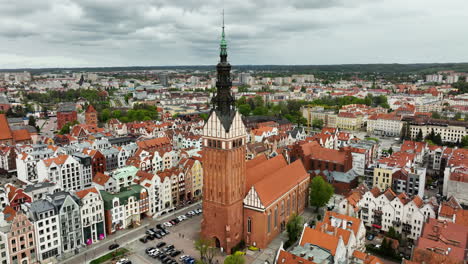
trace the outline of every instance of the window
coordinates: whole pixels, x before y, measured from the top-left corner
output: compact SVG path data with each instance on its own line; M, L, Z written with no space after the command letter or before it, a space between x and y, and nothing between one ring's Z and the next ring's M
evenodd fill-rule
M252 221L250 217L249 217L247 221L247 232L250 233L251 233L252 227Z
M267 233L270 233L271 231L271 212L268 213L267 226Z
M278 207L275 207L274 218L274 227L277 228L278 220Z

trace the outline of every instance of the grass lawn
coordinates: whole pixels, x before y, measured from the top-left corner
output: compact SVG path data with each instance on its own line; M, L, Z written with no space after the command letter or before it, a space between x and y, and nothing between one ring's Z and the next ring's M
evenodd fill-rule
M123 255L128 252L130 251L125 248L119 248L109 253L91 261L90 264L98 264L103 263L116 257L122 256Z

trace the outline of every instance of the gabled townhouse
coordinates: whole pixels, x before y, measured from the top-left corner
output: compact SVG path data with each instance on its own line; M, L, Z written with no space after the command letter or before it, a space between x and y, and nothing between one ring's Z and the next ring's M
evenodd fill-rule
M97 173L93 178L92 183L93 187L97 188L100 191L114 192L118 190L119 187L116 179L106 174L101 173Z
M0 146L0 169L2 169L4 173L11 173L16 171L16 162L17 154L16 149L12 146Z
M105 167L106 171L111 171L119 167L119 163L118 156L120 151L119 151L117 147L112 147L108 148L99 150L102 154L104 157L105 163Z
M126 164L127 160L135 154L138 148L137 144L133 143L127 145L125 145L118 148L119 149L118 160L118 167L120 168L126 166Z
M28 216L21 211L16 212L12 209L4 213L0 212L0 246L0 260L2 264L17 263L27 263L34 264L38 263L36 244L36 239L34 225L28 218Z
M148 197L149 209L146 215L156 217L160 215L163 207L162 201L160 197L161 187L161 181L158 175L141 171L137 171L134 182L146 188L148 192Z
M341 235L347 250L347 258L350 259L354 251L365 251L366 234L366 230L364 225L359 218L351 217L347 215L340 214L335 212L327 211L322 221L315 224L315 229L320 230L326 232L331 232L339 236Z
M101 195L103 199L104 203L106 230L106 234L112 234L117 231L132 226L139 226L141 222L141 216L149 211L149 199L147 189L140 185L132 185L127 187L121 188L119 192L111 194L105 191L101 191Z
M17 211L20 210L22 204L28 203L32 203L32 198L27 194L26 194L22 188L20 188L16 187L11 184L6 184L5 186L5 190L8 200L8 205L12 208Z
M54 153L54 151L48 148L42 149L34 151L28 152L30 153L25 152L19 153L16 159L17 176L20 181L27 183L35 183L39 181L38 176L37 165L39 161L50 158Z
M66 258L75 255L77 250L81 248L83 244L80 210L80 201L76 196L72 196L69 192L60 191L50 195L46 199L53 204L58 215L58 222L55 226L59 226L60 230L61 247L60 251L63 258Z
M186 187L186 200L196 200L201 199L202 194L203 176L203 169L201 163L198 159L189 158L185 163L181 164L184 169L184 173L186 176L185 181L186 179L185 189Z
M95 187L91 187L76 192L75 196L80 199L81 204L80 211L82 231L83 243L87 245L90 245L104 239L106 236L105 224L104 219L104 206L102 198L99 191Z
M37 259L42 262L56 261L61 254L61 238L58 213L55 207L50 201L45 199L41 200L38 200L31 203L24 204L23 207L34 226L37 252Z
M430 217L435 217L436 211L436 204L430 201L425 202L417 195L410 199L405 193L396 194L389 188L382 192L376 186L373 189L365 193L362 198L358 203L360 210L359 214L365 225L370 228L378 230L387 231L392 227L398 232L402 233L409 239L415 240L420 236L423 224Z
M136 153L131 157L127 160L126 165L129 166L133 166L146 172L153 172L153 164L152 162L153 158L153 154L154 152L147 151L142 149L138 149Z
M94 177L98 172L101 173L105 173L103 172L107 171L106 163L107 165L105 156L101 153L101 151L94 149L84 149L82 152L91 158L91 163L92 177Z
M250 141L253 142L261 142L266 138L270 137L271 136L278 135L278 129L275 127L264 126L256 129L253 129L250 134Z

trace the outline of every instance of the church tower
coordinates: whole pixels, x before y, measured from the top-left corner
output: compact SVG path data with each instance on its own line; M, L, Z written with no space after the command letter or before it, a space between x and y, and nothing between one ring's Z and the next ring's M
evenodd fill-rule
M224 29L224 16L220 49L220 60L217 66L217 91L212 100L212 109L209 117L203 129L202 141L203 145L203 169L204 173L203 180L203 219L201 229L201 235L206 239L213 239L217 247L222 247L227 253L243 239L243 200L245 195L246 165L245 159L246 151L246 129L239 113L235 108L234 99L230 92L232 84L230 74L231 66L227 60L227 46Z

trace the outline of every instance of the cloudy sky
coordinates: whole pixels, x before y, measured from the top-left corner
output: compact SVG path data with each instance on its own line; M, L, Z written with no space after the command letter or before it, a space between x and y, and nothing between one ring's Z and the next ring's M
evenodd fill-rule
M230 60L232 64L328 64L371 63L460 62L468 62L468 0L228 0L223 1L215 0L0 0L0 68L44 67L133 66L166 65L205 65L216 64L221 21L221 11L224 7Z

